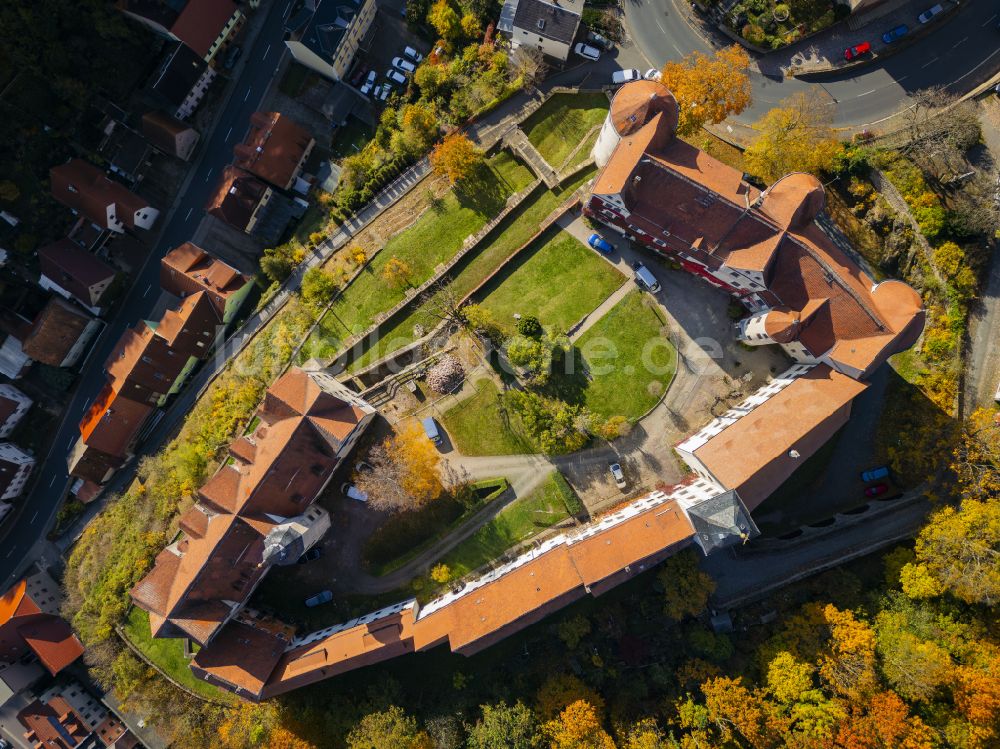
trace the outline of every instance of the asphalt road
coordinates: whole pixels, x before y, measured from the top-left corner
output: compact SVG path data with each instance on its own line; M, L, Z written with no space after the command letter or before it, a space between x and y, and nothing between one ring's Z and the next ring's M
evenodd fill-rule
M190 239L203 217L203 207L223 167L232 161L232 148L247 132L250 116L257 108L277 68L283 52L282 21L290 0L277 0L261 10L267 18L252 46L244 49L241 69L212 134L200 144L198 157L188 184L169 221L130 290L95 343L81 372L75 393L66 410L48 456L36 464L33 491L19 500L21 513L3 529L5 536L0 549L0 592L32 561L31 548L49 527L70 483L66 463L68 452L79 436L78 424L86 408L105 382L103 363L124 331L148 314L159 295L159 261L168 250ZM197 388L189 387L180 396L192 399Z
M969 90L1000 69L1000 33L997 29L998 9L995 2L981 0L965 3L953 17L932 33L880 62L839 73L818 74L801 79L751 73L754 103L737 120L748 125L787 97L820 86L836 105L834 125L838 127L872 127L906 106L907 98L915 91L939 84L959 93ZM668 60L676 60L694 51L709 53L714 49L688 23L676 7L677 0L624 0L626 21L631 37L651 65L659 67Z

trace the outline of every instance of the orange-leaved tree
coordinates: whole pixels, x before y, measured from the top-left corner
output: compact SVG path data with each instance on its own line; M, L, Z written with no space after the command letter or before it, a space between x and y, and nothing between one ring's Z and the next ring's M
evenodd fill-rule
M543 725L543 732L551 743L552 749L615 749L615 745L611 737L602 726L596 710L593 706L584 700L578 700L571 703L554 719Z
M710 57L696 51L682 60L667 62L663 68L661 81L670 89L677 101L679 109L678 133L682 135L695 133L702 125L718 123L730 115L742 112L751 103L751 87L747 71L751 60L743 49L734 45L720 50Z
M468 179L474 174L484 158L482 151L476 147L468 137L461 133L452 133L444 138L442 142L430 153L430 161L435 170L445 175L454 184Z

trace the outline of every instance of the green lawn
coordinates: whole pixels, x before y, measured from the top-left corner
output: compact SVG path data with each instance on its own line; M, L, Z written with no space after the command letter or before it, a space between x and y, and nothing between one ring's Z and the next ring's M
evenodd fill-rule
M320 323L303 348L302 359L316 356L321 358L333 355L346 335L361 333L369 327L377 314L388 310L404 298L406 289L389 286L382 277L382 269L389 260L395 257L405 262L410 268L409 284L416 287L433 275L435 267L451 258L461 247L465 238L476 232L503 208L507 197L528 185L534 179L529 171L504 151L488 160L475 185L462 191L452 190L441 199L438 205L426 211L413 226L392 238L368 265L366 271L347 288Z
M585 143L566 165L567 169L575 167L588 159L593 148L600 134L600 129L596 130L587 138Z
M501 415L498 389L492 380L485 378L474 383L478 393L452 407L440 419L447 432L462 454L472 456L529 454L538 452L537 448L517 429L516 416L510 415L515 423L507 423Z
M149 618L147 612L137 607L133 607L124 625L124 631L130 642L148 658L157 668L180 684L207 699L234 704L237 700L234 695L196 678L189 668L190 661L185 657L183 649L183 640L154 638L150 634Z
M582 140L591 127L602 122L607 115L609 104L607 97L602 94L555 94L521 125L529 140L552 167L559 169L574 147Z
M499 557L507 550L568 517L570 513L567 504L575 503L575 495L559 471L553 471L540 486L526 496L519 498L510 504L473 535L461 543L439 561L449 567L453 577L460 577Z
M492 313L500 325L513 332L514 313L536 316L547 329L566 330L595 308L625 281L621 273L573 236L553 226L519 257L485 289L481 304Z
M664 324L657 311L643 303L647 296L636 289L627 295L576 342L592 377L584 391L584 403L593 413L606 417L622 415L632 420L640 417L656 403L669 382L676 367L676 350L662 332Z
M555 190L548 190L541 186L499 224L483 242L452 269L450 292L460 299L479 285L511 253L530 239L541 222L581 185L593 176L594 169L587 169ZM390 327L383 328L378 342L351 364L349 370L356 371L415 340L414 326L420 324L427 332L440 321L430 312L434 307L434 300L414 308Z
M331 146L331 157L338 161L359 152L374 135L374 130L366 123L355 117L349 116L345 125L337 128Z

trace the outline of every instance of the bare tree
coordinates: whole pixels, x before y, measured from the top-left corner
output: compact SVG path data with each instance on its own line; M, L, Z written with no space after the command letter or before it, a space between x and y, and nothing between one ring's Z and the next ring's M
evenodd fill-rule
M356 488L368 496L369 505L377 510L396 511L412 507L413 503L412 498L403 486L404 474L402 466L393 457L384 445L375 445L370 449L367 460L373 469L360 471L355 477Z
M548 67L540 50L534 47L520 46L514 52L511 59L510 72L512 79L521 77L525 86L531 86L544 79L548 71Z
M940 87L933 87L915 92L912 97L913 105L905 111L904 117L908 143L902 149L908 156L920 158L923 162L930 156L945 157L963 153L980 139L980 127L974 104L968 101L960 102L957 96Z

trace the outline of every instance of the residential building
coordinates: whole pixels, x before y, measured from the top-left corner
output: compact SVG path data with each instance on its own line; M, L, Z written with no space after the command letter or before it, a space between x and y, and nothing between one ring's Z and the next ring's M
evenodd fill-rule
M272 564L294 564L297 558L324 534L330 523L326 510L312 505L375 414L375 410L327 373L292 368L269 388L257 413L258 424L252 433L231 443L229 458L198 492L198 502L179 519L183 535L159 554L152 569L131 591L133 602L148 612L154 637L185 637L207 647L241 609ZM245 615L239 621L253 621Z
M525 47L537 49L547 56L564 62L568 59L582 18L584 0L504 0L497 29L510 39L512 48Z
M118 394L136 402L148 404L155 407L164 405L169 395L177 392L197 360L177 352L145 322L140 322L134 328L125 331L105 363L105 371L112 389Z
M26 452L19 447L9 442L0 442L0 501L9 500L20 496L36 462L34 456Z
M158 323L147 323L170 350L179 356L188 358L191 362L206 359L213 349L214 345L222 330L222 321L207 292L197 292L184 298L176 310L167 310Z
M39 284L43 289L52 290L66 299L74 299L95 316L102 314L106 308L101 303L118 274L111 267L70 239L66 238L38 249L38 254L41 274Z
M9 437L13 431L30 409L33 403L32 399L12 385L5 383L0 385L0 439Z
M35 700L18 712L17 719L26 729L24 736L35 749L132 749L139 746L139 742L115 714L77 682L68 679L52 685Z
M30 326L29 332L21 341L24 354L31 359L56 367L70 367L75 365L88 347L91 340L103 324L75 305L58 297L52 297Z
M255 112L250 119L250 129L244 141L234 147L235 159L233 165L258 177L273 186L283 190L291 190L315 144L315 139L303 128L288 117L276 112Z
M150 82L149 86L164 107L176 118L184 120L191 116L200 104L217 75L215 70L183 43L177 43L165 56L162 63Z
M68 472L72 476L100 484L104 483L113 472L134 455L133 450L142 429L154 408L151 404L132 400L116 392L109 382L101 391L82 418L80 425L81 436L68 457Z
M50 179L52 194L54 198L99 227L119 234L128 229L150 229L155 224L160 212L151 206L147 201L129 190L123 185L111 179L98 168L79 158L73 158L68 162L50 169Z
M210 300L222 323L228 324L246 300L252 288L252 278L248 275L240 273L234 268L189 241L167 253L161 261L160 285L166 291L182 298L194 293L204 292Z
M346 76L359 49L366 49L377 13L376 0L360 0L360 7L355 7L340 0L304 0L298 10L286 22L286 45L295 60L323 76L339 81Z
M59 614L61 595L59 587L49 575L41 571L36 570L22 579L0 597L0 664L16 664L36 658L53 677L82 655L84 648L68 624Z
M218 53L229 41L245 20L244 15L233 0L174 0L167 2L159 0L119 0L118 7L123 13L160 35L183 43L207 63L211 63Z
M20 340L13 334L8 333L0 348L0 373L12 380L20 379L32 364L31 358L24 354L23 348Z
M119 177L127 184L134 185L140 180L150 163L151 148L147 141L138 133L117 120L109 118L106 125L105 136L98 150L100 154L107 162L109 171Z
M200 134L193 127L171 115L160 111L149 111L142 116L142 133L151 144L163 153L179 158L184 161L189 161L200 138Z
M290 200L277 193L263 182L240 169L230 165L224 168L215 190L210 196L206 206L207 213L238 230L267 242L274 242L279 239L292 216L292 209Z

